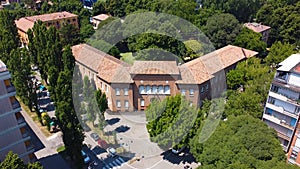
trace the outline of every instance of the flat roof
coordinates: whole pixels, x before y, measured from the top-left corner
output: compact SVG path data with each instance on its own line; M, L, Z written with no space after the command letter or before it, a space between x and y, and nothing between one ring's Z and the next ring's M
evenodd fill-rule
M5 64L0 60L0 72L4 72L7 71L7 68Z
M300 54L293 54L280 63L279 64L280 67L276 70L280 71L284 71L288 72L292 70L294 67L300 63Z
M244 26L245 26L249 29L253 30L255 32L260 33L267 30L271 28L271 27L264 25L263 25L259 23L245 23Z

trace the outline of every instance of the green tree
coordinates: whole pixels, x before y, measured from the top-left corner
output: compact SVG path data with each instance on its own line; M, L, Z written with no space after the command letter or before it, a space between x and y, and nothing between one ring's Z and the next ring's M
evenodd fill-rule
M72 88L72 72L68 71L63 71L59 73L56 90L57 99L56 104L56 110L55 114L58 119L60 128L61 128L63 135L63 141L66 148L66 151L71 158L76 164L78 168L83 168L83 158L81 153L82 147L82 143L84 139L84 134L75 111L72 99L72 94L70 89Z
M60 37L62 46L70 45L72 46L78 44L80 42L79 29L73 25L71 24L65 24L61 29L60 27L59 34L60 32Z
M100 113L98 113L99 123L99 125L100 129L104 129L103 128L106 123L104 115L104 113L108 108L108 104L106 96L106 94L99 89L97 91L96 89L95 96L96 100L98 107L98 108L100 111Z
M240 32L241 30L241 26L237 19L232 15L230 14L218 14L208 18L204 31L210 40L211 41L212 41L214 45L217 49L225 46L229 44L233 44L234 41L236 37Z
M6 157L0 164L0 168L3 169L43 169L42 165L38 162L26 164L19 158L17 154L14 154L14 153L10 151L6 156Z
M259 33L257 33L247 28L243 28L239 35L236 38L234 42L234 45L248 49L256 51L259 53L259 56L264 57L266 54L266 50L267 44L263 41L262 40L262 35Z
M215 131L207 141L203 143L199 143L199 138L201 129L198 130L198 134L190 141L191 153L193 154L197 161L201 162L201 168L215 168L219 169L224 168L228 169L239 168L256 168L262 164L259 163L272 160L284 162L285 156L273 129L268 128L266 124L260 120L247 115L242 115L237 117L230 116L227 121L221 121L219 125Z
M265 61L267 65L276 65L278 64L288 57L292 54L296 52L295 49L296 48L295 46L288 43L283 43L279 41L276 41L271 47L267 56L264 60Z

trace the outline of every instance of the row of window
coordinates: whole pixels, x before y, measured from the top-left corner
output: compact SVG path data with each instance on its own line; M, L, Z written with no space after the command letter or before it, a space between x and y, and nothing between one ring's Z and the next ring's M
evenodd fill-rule
M168 85L164 86L160 85L158 86L154 85L150 86L150 85L145 86L141 85L140 87L139 85L139 94L170 94L170 86Z
M119 96L121 95L121 91L120 88L116 88L115 91L116 95ZM124 88L123 91L125 96L128 96L128 88Z
M121 102L120 100L117 100L116 103L117 108L121 108L122 107ZM124 101L124 106L125 108L129 108L129 101L127 100Z
M202 93L206 90L207 92L209 87L208 84L204 87L206 88L202 87L201 89L201 93ZM194 96L194 89L189 89L189 94L190 96ZM185 89L181 89L181 93L184 97L186 94L186 90Z

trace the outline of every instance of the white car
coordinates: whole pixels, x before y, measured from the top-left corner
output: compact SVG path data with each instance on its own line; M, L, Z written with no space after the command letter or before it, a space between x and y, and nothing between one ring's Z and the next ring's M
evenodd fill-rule
M180 149L178 149L172 148L171 152L172 150L172 153L177 154L181 153L185 148L185 146Z
M116 156L116 150L113 148L107 148L107 150L106 150L109 155L109 156L114 157Z

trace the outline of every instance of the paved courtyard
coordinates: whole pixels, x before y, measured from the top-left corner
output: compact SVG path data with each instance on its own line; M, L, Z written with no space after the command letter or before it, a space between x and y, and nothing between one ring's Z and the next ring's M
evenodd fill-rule
M184 168L184 165L188 165L195 169L198 165L194 162L194 158L188 152L177 155L174 154L169 151L165 152L161 149L160 149L156 143L151 142L146 128L146 121L145 112L123 112L121 113L106 113L105 117L108 123L108 124L104 129L105 132L116 131L117 140L121 147L122 146L128 151L136 157L129 162L123 164L121 168L127 169L132 168L145 169L147 168L160 169L164 168L169 169L175 168L173 169L180 169ZM140 160L133 160L138 159Z

